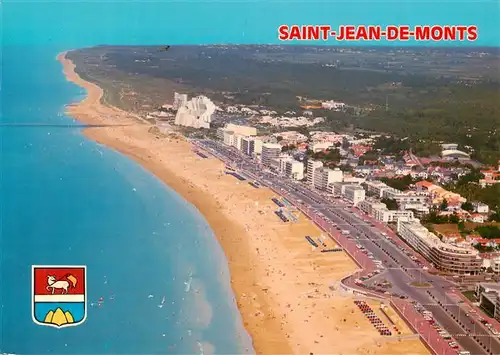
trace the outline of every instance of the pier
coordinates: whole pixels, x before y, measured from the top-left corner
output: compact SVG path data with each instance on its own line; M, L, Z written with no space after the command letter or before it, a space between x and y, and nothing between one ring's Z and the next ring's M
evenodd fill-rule
M15 123L5 122L0 122L0 127L38 127L61 128L94 128L101 127L101 128L108 127L117 127L130 126L130 124L94 124L72 123L62 124L46 123L42 123L38 122L34 123L28 122Z

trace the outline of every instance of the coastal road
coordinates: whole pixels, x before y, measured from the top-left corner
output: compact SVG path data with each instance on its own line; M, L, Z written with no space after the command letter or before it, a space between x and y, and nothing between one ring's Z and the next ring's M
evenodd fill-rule
M198 142L203 148L214 153L226 162L235 163L242 173L278 190L284 191L291 195L295 201L300 200L328 223L335 223L340 230L347 230L355 242L371 252L374 258L383 261L388 260L384 264L385 270L378 278L385 277L391 280L393 285L400 293L417 302L432 313L436 321L453 336L457 343L473 355L494 354L500 354L500 341L481 324L474 324L472 318L461 312L457 304L446 295L446 290L453 287L452 283L443 278L423 272L422 267L413 261L403 247L399 247L392 238L387 238L370 222L360 218L344 203L337 200L332 205L332 200L309 188L271 172L265 170L249 157L243 155L233 148L225 146L218 142L208 141ZM412 287L411 282L423 282L431 284L433 288L427 289Z

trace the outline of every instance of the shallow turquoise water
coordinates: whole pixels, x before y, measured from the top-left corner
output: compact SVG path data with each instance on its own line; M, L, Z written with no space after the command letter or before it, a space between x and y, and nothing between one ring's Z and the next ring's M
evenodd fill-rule
M231 292L225 258L209 227L198 211L153 176L123 156L86 139L77 128L38 126L9 127L0 126L1 152L0 198L1 208L0 299L1 307L0 351L21 354L125 354L208 353L211 348L218 353L244 353L250 342L244 329ZM82 89L66 81L55 58L60 49L45 47L4 47L3 54L2 91L2 122L72 123L71 119L63 115L65 104L80 100L85 93ZM103 296L103 307L89 307L87 321L81 326L59 329L34 325L31 316L31 268L32 264L87 264L88 302L95 302ZM157 307L164 295L166 300L164 308Z

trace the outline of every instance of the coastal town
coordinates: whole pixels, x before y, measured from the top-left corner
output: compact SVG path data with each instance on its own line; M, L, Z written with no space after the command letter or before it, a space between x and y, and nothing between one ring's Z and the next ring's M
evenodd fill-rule
M89 99L69 108L72 116L102 128L85 130L85 135L128 156L153 173L199 210L208 221L227 257L236 302L257 353L328 353L389 354L408 353L408 347L416 354L500 354L498 276L500 263L498 245L498 165L479 160L475 146L448 140L425 139L351 127L332 129L326 124L345 114L355 116L376 108L370 104L344 102L335 98L319 99L298 96L289 107L233 102L237 92L178 91L155 105L144 106L135 100L129 108L102 102L103 89L79 77L71 60L61 57L68 78L89 90Z
M500 339L500 289L497 284L500 271L500 235L498 206L485 201L470 199L453 189L458 184L473 184L482 189L500 184L500 160L497 166L484 166L471 159L468 147L461 148L455 143L439 142L441 153L431 158L418 157L409 150L386 152L384 147L398 141L394 137L380 133L346 133L315 130L314 126L323 121L323 117L314 117L309 105L301 114L291 111L280 114L271 109L254 107L218 106L205 96L196 97L188 101L187 95L176 94L172 105L164 105L160 110L149 115L159 128L168 124L167 133L186 127L215 130L215 138L208 140L209 134L191 139L197 148L197 154L204 158L211 154L226 162L226 174L234 175L241 181L247 180L256 188L268 186L287 198L286 203L296 205L316 222L320 219L320 225L339 243L342 235L347 240L359 242L361 234L352 233L328 215L332 210L324 206L344 206L372 226L381 226L382 236L393 244L402 243L401 248L419 272L418 276L410 274L411 279L419 278L422 286L443 283L443 287L458 293L457 310L466 302L470 307L467 315L472 325L476 321L484 326L484 335ZM413 298L408 292L390 293L385 288L373 286L393 266L387 257L377 258L370 246L357 243L356 249L367 255L376 270L352 280L356 294L367 292L395 295L402 299ZM445 328L446 319L433 318L432 312L417 303L416 308L433 327L448 346L459 354L470 354L466 343L449 335L453 330ZM293 223L296 218L283 203L274 199L280 208L275 212L284 223ZM347 105L332 100L318 104L322 109L344 110ZM481 350L488 354L495 354L490 344ZM444 282L422 277L423 273L440 278ZM461 330L475 339L472 331L466 326ZM280 186L275 179L285 179L291 182ZM306 236L314 249L318 244ZM299 126L300 130L288 130Z

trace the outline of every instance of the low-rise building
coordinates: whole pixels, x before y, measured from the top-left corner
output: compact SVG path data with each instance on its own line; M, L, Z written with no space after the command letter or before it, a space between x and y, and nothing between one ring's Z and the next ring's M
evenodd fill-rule
M400 203L411 203L416 202L425 203L428 198L427 194L422 192L421 193L413 192L404 192L387 186L387 188L381 188L382 198L393 199Z
M325 109L339 111L345 109L346 105L345 103L341 102L337 102L333 100L329 100L321 103L321 107Z
M486 204L479 202L473 202L472 205L475 213L486 214L489 212L489 206Z
M390 210L386 208L375 208L372 213L374 218L381 222L388 223L392 223L400 220L405 221L413 220L414 216L412 211Z
M432 203L436 205L442 203L445 199L450 205L455 203L460 204L466 202L466 199L459 194L452 192L446 190L440 186L439 186L427 181L420 181L415 184L416 188L417 186L417 191L428 192L431 199Z
M275 133L271 136L276 137L281 137L282 140L280 142L283 146L283 144L288 145L298 145L296 144L307 142L308 138L305 135L295 131L286 131L288 132L283 132Z
M310 145L310 149L314 152L318 152L326 150L334 146L334 143L330 142L316 142Z
M493 314L495 319L500 321L500 284L496 283L477 283L475 289L475 295L479 302L481 308L485 309L488 313Z
M415 216L417 217L421 217L425 215L429 214L430 210L427 204L426 203L418 202L403 202L399 204L399 208L402 210L409 210L413 211Z
M497 256L485 257L483 258L483 262L482 266L487 269L490 268L495 273L500 273L500 256L496 255Z
M482 214L476 213L474 213L470 215L470 221L476 223L484 223L484 216Z
M480 270L482 264L482 260L477 250L471 247L461 247L444 243L434 234L428 231L417 219L408 221L398 220L397 230L399 235L411 246L434 265L438 269L448 273L457 274L477 274Z

